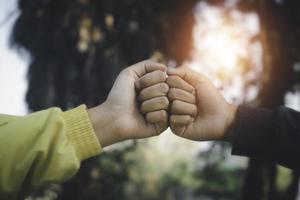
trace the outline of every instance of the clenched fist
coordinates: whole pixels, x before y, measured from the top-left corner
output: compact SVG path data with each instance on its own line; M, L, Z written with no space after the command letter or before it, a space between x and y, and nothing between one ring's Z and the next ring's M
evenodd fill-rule
M169 98L172 101L170 109L170 126L172 131L177 135L181 137L197 141L218 140L227 140L229 131L234 119L236 107L226 102L219 92L206 77L191 69L186 67L182 67L177 69L169 69L168 72L169 77L167 81L170 87ZM195 98L190 94L193 87L195 91ZM194 115L194 119L190 117ZM172 88L174 88L173 93Z
M103 148L104 147L117 142L128 139L135 139L148 137L158 135L167 128L167 114L165 110L168 106L168 100L166 96L168 89L164 82L166 79L166 66L150 61L144 61L127 68L120 73L113 86L105 102L97 107L88 110L94 129ZM143 112L140 112L140 108L137 99L138 98L135 83L138 88L143 89L140 95L140 99L145 100L141 107ZM146 113L146 118L142 115Z
M236 107L226 102L219 92L206 77L191 69L186 67L182 67L177 69L168 69L168 76L166 79L164 72L158 70L146 74L136 82L136 86L139 92L139 99L141 103L140 111L145 114L146 121L153 124L157 127L158 133L166 128L166 122L168 121L171 129L175 134L181 137L197 141L218 140L224 140L228 139L228 134L236 112ZM163 83L165 79L167 83Z
M166 71L157 70L155 71L149 72L140 78L135 84L136 88L139 92L138 99L140 103L140 110L145 116L147 122L155 125L158 134L164 131L168 126L168 115L169 101L167 95L169 90L169 86L165 82L167 78Z

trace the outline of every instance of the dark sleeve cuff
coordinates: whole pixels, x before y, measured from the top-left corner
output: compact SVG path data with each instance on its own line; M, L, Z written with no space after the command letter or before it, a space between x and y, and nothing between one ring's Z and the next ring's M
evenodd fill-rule
M232 150L232 154L235 155L245 156L252 157L264 157L268 154L267 149L271 142L272 144L271 138L274 131L273 129L274 117L274 111L266 109L250 107L246 106L240 106L237 111L234 124L232 128L232 135L231 133L233 147Z

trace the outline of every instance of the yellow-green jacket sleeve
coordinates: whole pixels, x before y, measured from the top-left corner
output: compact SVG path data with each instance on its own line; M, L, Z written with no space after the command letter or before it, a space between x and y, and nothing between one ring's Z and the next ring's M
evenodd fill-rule
M81 161L88 158L96 155L101 152L101 148L93 129L84 105L69 111L63 113L58 107L34 113L24 117L11 116L7 115L0 115L0 199L18 199L33 189L46 183L55 182L59 183L65 181L73 176L78 171Z

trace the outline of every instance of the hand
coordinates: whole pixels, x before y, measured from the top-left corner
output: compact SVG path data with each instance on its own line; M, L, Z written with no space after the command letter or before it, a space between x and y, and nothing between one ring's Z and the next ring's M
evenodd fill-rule
M159 127L153 124L147 122L142 114L139 110L135 86L135 82L148 73L153 73L160 77L156 83L165 82L166 78L166 67L163 65L149 61L145 61L136 64L123 70L117 78L110 92L106 101L102 104L92 109L88 110L93 126L103 148L104 147L117 142L128 139L144 138L160 134L166 127L160 126ZM155 116L161 114L157 112L148 115L149 119L155 118ZM148 106L144 105L144 111L147 112Z
M219 92L206 77L193 70L186 67L182 67L177 69L169 69L167 83L172 85L169 94L169 99L172 100L170 112L171 113L170 120L170 126L172 131L178 136L197 141L218 140L228 140L229 136L228 135L230 128L233 122L236 110L236 107L226 102ZM172 88L177 88L178 93L191 90L191 85L195 90L196 100L195 98L196 107L193 106L194 100L192 102L192 97L189 98L189 102L179 95L171 95ZM193 121L190 115L195 115L195 119ZM185 93L185 98L190 95L188 95ZM177 75L177 79L173 77Z
M139 101L141 105L140 110L145 116L147 122L155 125L156 129L157 129L157 133L160 133L167 129L168 125L168 115L167 111L169 107L169 101L167 95L169 90L169 86L165 83L167 76L166 72L158 71L155 71L148 73L135 82L136 88L139 92Z

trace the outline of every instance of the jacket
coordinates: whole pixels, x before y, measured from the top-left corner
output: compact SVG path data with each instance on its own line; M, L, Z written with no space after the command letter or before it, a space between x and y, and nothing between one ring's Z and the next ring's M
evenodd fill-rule
M62 112L59 108L54 108L34 113L24 117L7 115L0 115L0 199L19 199L27 194L35 188L44 184L54 182L60 183L66 181L76 174L80 166L81 161L101 153L101 147L93 129L85 106L83 105L66 112Z
M294 110L284 107L280 107L274 110L250 107L244 106L240 106L237 111L236 118L232 130L232 142L233 146L232 150L232 154L237 155L262 158L296 170L300 170L300 113Z

